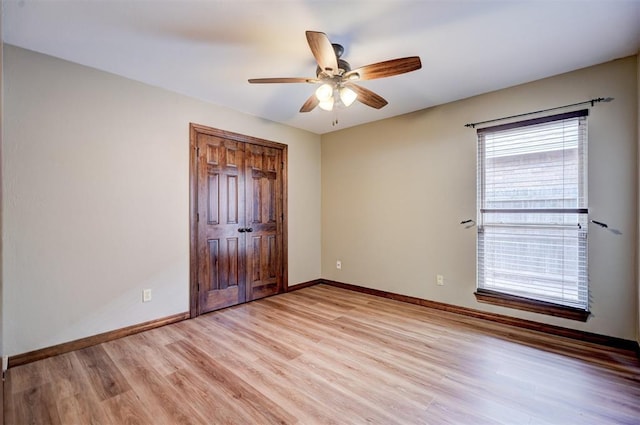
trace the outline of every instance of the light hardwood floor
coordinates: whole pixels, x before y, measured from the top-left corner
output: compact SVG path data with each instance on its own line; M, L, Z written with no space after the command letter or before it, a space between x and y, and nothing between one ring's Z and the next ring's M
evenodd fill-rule
M318 284L308 288L242 305L74 352L9 369L5 389L5 424L272 424L422 424L640 424L640 363L633 353L547 335Z

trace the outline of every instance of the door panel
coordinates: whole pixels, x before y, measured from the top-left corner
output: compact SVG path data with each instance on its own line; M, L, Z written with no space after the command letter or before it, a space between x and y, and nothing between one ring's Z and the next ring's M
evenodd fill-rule
M239 230L243 227L244 207L244 194L241 190L244 184L244 145L238 142L204 134L198 134L197 141L200 152L205 152L198 159L198 181L204 183L199 185L198 200L198 254L199 314L246 301L246 285L244 260L245 256L244 241Z
M247 145L246 150L246 178L252 182L247 185L246 193L248 225L252 230L251 237L252 241L248 244L247 251L247 300L256 299L281 292L282 288L282 254L282 201L281 193L282 177L282 154L281 150L263 146Z

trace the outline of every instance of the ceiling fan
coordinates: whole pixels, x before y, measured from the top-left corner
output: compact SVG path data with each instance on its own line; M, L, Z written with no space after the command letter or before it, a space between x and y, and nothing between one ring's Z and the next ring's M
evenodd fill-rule
M356 100L368 106L379 109L389 103L379 95L357 84L358 81L377 79L415 71L421 68L420 58L416 56L394 59L363 66L352 70L348 62L341 58L344 51L343 45L337 44L332 44L325 33L313 31L306 31L306 37L312 53L317 61L316 78L266 78L248 79L249 83L306 83L321 84L302 106L299 112L310 112L317 106L325 110L332 110L335 104L341 103L345 106L349 106Z

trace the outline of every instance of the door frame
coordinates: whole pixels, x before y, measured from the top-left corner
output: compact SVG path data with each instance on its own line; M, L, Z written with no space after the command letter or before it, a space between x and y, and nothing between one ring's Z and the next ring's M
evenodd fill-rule
M190 318L198 317L198 291L197 272L198 268L197 249L198 226L197 217L198 194L197 163L198 157L196 140L198 134L206 134L242 143L246 143L278 149L282 151L282 214L282 282L283 292L288 292L288 218L287 207L288 203L287 186L287 174L288 166L287 145L263 139L219 129L198 124L190 123L189 128L189 149L190 153L189 172L189 196L190 262L189 294L190 304Z

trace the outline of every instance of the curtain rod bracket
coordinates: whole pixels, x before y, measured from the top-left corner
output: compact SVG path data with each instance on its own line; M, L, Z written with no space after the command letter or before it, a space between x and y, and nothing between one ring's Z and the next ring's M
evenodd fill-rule
M608 225L605 223L598 221L594 220L590 220L590 222L595 224L603 228L608 228Z

